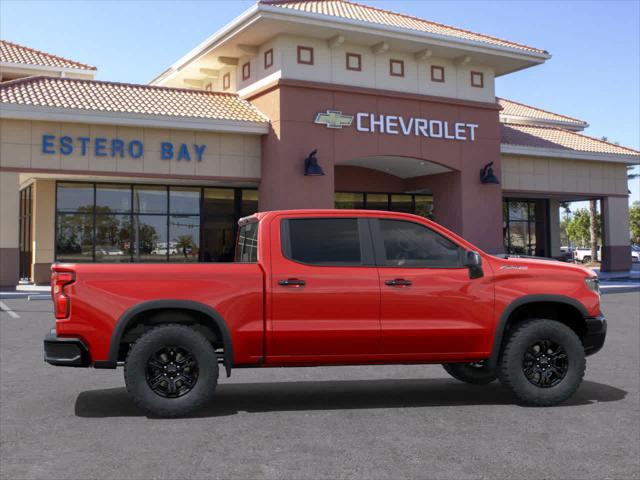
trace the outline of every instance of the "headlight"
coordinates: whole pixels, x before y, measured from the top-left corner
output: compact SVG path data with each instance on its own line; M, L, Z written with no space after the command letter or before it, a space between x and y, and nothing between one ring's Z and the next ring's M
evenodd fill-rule
M598 277L587 277L589 278L585 278L585 283L589 289L593 291L599 295L600 293L599 285L599 281Z

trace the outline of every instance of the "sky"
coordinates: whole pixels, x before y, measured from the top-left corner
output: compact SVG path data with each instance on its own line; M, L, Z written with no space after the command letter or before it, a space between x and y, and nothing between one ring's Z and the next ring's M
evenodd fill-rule
M549 51L553 57L544 64L496 79L496 95L585 120L591 125L584 133L597 137L607 136L609 140L640 150L640 1L514 1L398 0L388 1L358 0L370 5L514 41ZM222 1L76 1L0 0L0 38L98 66L98 79L138 83L147 83L183 55L254 3L246 0ZM631 201L640 200L640 178L630 181Z

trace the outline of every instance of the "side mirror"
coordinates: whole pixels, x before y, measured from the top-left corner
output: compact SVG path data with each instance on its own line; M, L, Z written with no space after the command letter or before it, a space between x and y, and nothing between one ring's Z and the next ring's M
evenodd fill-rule
M469 277L472 279L479 278L483 277L482 261L482 257L478 253L474 251L466 251L464 255L464 266L469 269Z

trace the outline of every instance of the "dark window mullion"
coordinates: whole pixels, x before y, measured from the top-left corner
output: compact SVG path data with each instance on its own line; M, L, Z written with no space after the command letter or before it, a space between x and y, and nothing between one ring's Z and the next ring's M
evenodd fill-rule
M168 185L166 187L166 247L166 262L169 263L170 259L170 217L171 213L170 206L170 189Z
M93 213L92 218L93 222L92 231L92 262L95 263L96 261L96 253L95 255L96 249L96 209L96 185L94 182L93 187L93 204L92 211Z

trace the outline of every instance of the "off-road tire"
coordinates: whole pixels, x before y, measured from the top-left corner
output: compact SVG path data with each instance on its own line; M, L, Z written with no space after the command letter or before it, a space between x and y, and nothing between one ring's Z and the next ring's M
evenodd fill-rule
M485 385L490 383L497 379L497 372L493 369L488 368L484 362L482 366L479 366L475 363L464 363L444 364L442 365L446 372L456 379L469 384L478 385Z
M144 411L152 416L169 417L183 416L195 411L211 401L216 388L219 371L216 352L211 344L204 336L188 326L176 324L164 324L155 327L141 335L131 347L126 358L124 373L126 387L134 402ZM175 347L189 352L197 363L197 378L192 388L185 394L176 398L167 398L162 396L154 391L147 380L148 361L157 351L166 347Z
M592 256L588 255L584 257L583 256L582 262L583 264L587 264L591 263Z
M535 406L552 406L564 402L574 394L582 381L585 371L586 362L584 348L579 338L573 330L558 321L543 319L532 319L517 325L509 335L503 350L498 368L498 373L501 383L509 389L521 404ZM557 384L550 386L538 386L525 375L526 362L532 357L530 348L542 341L548 341L561 347L565 354L567 362L561 370L565 372L561 379L556 378Z

